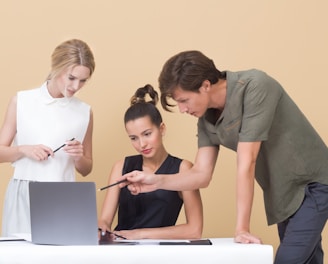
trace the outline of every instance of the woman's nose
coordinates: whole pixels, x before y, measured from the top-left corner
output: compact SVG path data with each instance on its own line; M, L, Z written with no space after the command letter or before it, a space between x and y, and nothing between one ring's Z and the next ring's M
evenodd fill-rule
M144 148L147 144L146 145L146 140L140 139L139 142L141 148Z

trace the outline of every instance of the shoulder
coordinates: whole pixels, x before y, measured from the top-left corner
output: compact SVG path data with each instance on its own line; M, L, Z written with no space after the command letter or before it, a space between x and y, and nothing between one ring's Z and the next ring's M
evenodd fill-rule
M186 159L182 160L180 166L179 171L182 171L190 169L193 165L193 163L188 160L184 160Z
M143 159L141 155L132 155L134 156L129 156L125 157L123 167L123 173L126 173L135 170L141 170L142 167Z
M26 107L30 107L34 105L35 105L36 101L37 103L41 97L41 92L40 88L33 88L35 89L23 90L17 92L16 104L19 106ZM24 109L23 110L24 112Z
M251 69L249 70L238 72L239 79L240 81L251 82L256 85L267 84L278 84L277 80L276 80L264 71L256 69Z
M132 156L127 156L124 158L124 162L135 161L142 159L142 156L140 155L130 155Z
M33 96L40 93L40 91L41 87L37 87L39 88L35 88L26 90L21 90L17 92L17 95L18 97Z
M120 178L121 177L124 164L124 160L118 160L120 161L116 161L112 167L111 172L111 179L115 181L118 181Z
M283 89L279 82L265 72L257 69L252 69L243 71L235 72L227 72L227 80L229 89L232 94L236 94L245 96L248 95L252 97L256 95L260 96L264 96L268 94L274 94L279 96L283 90Z
M9 102L10 105L16 105L17 103L17 94L13 96L12 96Z
M122 169L124 164L124 159L123 159L116 161L113 166L113 170L118 169Z
M263 81L271 78L267 73L261 70L257 69L247 69L249 70L230 72L232 71L227 71L227 79L228 83L231 82L236 81L241 84L245 84L250 82L251 81Z

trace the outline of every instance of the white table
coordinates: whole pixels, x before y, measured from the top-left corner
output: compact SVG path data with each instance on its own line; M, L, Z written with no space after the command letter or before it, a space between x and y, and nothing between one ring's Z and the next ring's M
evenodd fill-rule
M37 264L41 263L54 264L100 264L104 263L117 264L115 263L124 264L130 263L141 264L155 264L204 264L208 263L223 264L273 264L273 249L271 245L246 244L240 244L234 243L232 238L210 238L212 245L112 245L90 246L59 246L37 245L24 241L6 242L0 241L0 263L3 264Z

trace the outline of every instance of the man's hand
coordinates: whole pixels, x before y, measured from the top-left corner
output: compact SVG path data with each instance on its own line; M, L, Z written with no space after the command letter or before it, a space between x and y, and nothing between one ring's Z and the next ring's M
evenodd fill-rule
M234 240L236 243L249 244L253 243L256 244L262 244L262 243L261 239L253 235L248 232L244 231L246 232L238 232L235 236Z
M129 191L130 190L131 194L136 195L140 193L142 193L154 191L158 189L158 186L162 176L149 173L146 173L142 171L133 171L131 172L126 174L122 176L122 180L126 179L127 181L124 182L119 185L122 188L126 186L128 186Z

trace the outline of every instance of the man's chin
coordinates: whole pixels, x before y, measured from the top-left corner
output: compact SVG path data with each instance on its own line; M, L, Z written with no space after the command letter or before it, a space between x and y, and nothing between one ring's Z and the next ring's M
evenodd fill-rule
M199 115L196 113L191 113L193 114L189 114L194 117L199 118Z

